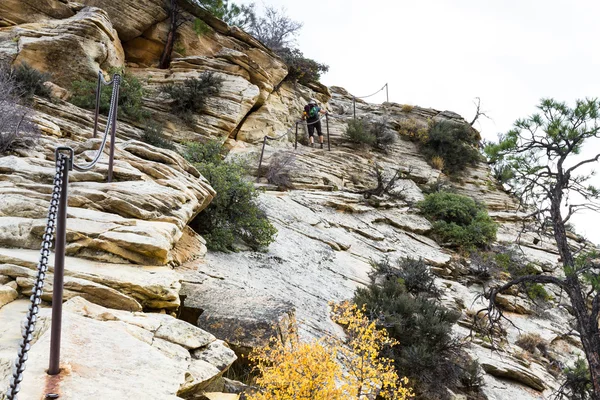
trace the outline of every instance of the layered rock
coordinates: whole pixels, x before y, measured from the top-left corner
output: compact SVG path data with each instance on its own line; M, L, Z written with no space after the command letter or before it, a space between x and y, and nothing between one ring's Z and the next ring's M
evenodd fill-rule
M36 338L29 355L20 397L26 399L42 398L49 392L59 394L61 399L76 400L101 396L113 399L136 397L147 399L178 399L199 393L214 380L221 376L236 359L235 354L213 336L192 325L166 315L122 312L98 306L79 297L75 297L64 304L60 372L57 376L46 375L49 354L48 350L50 337L48 309L42 310L35 333ZM11 366L19 337L19 323L28 304L20 300L0 310L3 331L0 337L0 373L3 366ZM6 374L0 374L2 387L7 385Z
M0 27L3 27L42 21L50 19L62 19L72 17L75 13L73 9L67 4L58 0L5 0L0 3Z
M122 68L125 60L121 43L105 11L95 8L84 8L73 16L65 19L55 19L34 23L20 25L0 31L0 42L5 42L0 50L0 58L9 60L15 65L26 63L39 70L51 73L53 82L68 88L74 81L84 79L94 79L97 75L99 70L107 71L112 68Z

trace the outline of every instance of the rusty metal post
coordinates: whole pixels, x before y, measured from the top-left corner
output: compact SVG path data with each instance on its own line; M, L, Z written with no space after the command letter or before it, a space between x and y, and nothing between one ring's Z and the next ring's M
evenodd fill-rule
M294 148L297 149L298 137L298 126L299 122L297 121L296 120L295 133L295 143Z
M330 141L329 124L328 114L325 114L326 120L327 139L328 143L328 151L331 151Z
M385 86L386 90L386 102L390 103L389 102L388 86L388 84L387 82Z
M60 353L62 314L63 288L65 258L66 236L67 209L68 203L68 174L71 160L64 165L60 199L56 223L55 248L54 276L53 287L51 333L50 357L48 375L57 375L60 371Z
M97 85L96 94L96 105L95 112L94 125L93 138L96 138L97 134L98 123L99 113L100 102L101 92L102 81L101 72L99 72Z
M108 177L108 182L112 182L113 174L114 152L116 137L116 129L117 119L118 107L115 107L112 120L111 131L111 139L109 153ZM119 91L119 87L115 85L112 90L117 92L115 98L118 99Z
M258 166L256 182L259 182L260 177L261 173L261 169L263 157L267 140L267 136L265 136L263 140L263 143L261 153L259 160L259 166Z

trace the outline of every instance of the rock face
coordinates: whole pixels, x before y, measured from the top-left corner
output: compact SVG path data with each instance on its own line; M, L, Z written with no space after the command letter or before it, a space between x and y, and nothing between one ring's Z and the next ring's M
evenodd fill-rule
M0 5L0 27L9 26L41 21L51 19L62 19L71 17L76 13L66 4L58 0L4 0Z
M341 334L341 328L330 321L328 302L351 299L356 289L369 283L372 260L409 256L424 259L435 273L443 304L463 314L454 332L461 339L471 336L472 314L481 306L482 283L470 273L467 259L427 237L433 226L416 212L414 204L424 198L424 187L446 177L427 163L416 144L399 136L386 154L347 144L343 135L354 109L352 95L342 88L294 85L284 81L288 69L276 55L246 33L215 18L191 0L180 0L186 21L178 32L173 61L165 71L154 68L163 50L169 23L165 2L157 0L84 0L83 4L60 0L4 0L0 6L0 61L25 62L52 74L53 101L35 97L33 119L43 135L35 148L17 150L0 158L0 392L7 384L27 303L24 298L32 292L54 172L54 148L59 145L73 147L77 164L91 161L99 148L101 139L92 139L93 114L67 103L72 80L95 78L97 71L126 66L148 91L143 104L154 120L164 125L164 133L178 145L218 137L234 156L250 159L249 174L264 174L256 169L262 137L279 138L266 145L262 168L271 168L276 156L294 154L290 177L294 189L284 192L266 183L259 202L280 233L266 252L207 253L204 240L187 225L218 195L196 169L175 151L160 149L143 142L143 122L118 122L113 183L107 183L107 154L93 171L70 173L65 282L63 372L57 380L46 377L49 317L47 308L52 299L54 264L51 256L39 321L21 398L38 398L50 388L60 393L62 399L113 398L175 399L180 398L229 398L215 392L234 386L221 377L240 353L244 355L273 336L285 334L289 324L298 321L301 339ZM507 326L502 349L493 354L481 336L472 339L466 351L481 362L484 372L484 394L490 399L547 399L559 385L556 366L570 365L582 351L565 335L571 322L568 306L552 288L546 288L554 298L543 309L518 292L502 294L503 306L515 325ZM499 225L498 243L519 242L525 258L547 273L557 269L558 256L551 239L519 231L524 215L516 212L517 204L494 180L487 165L480 164L466 170L453 189L484 202ZM210 71L223 80L223 87L189 123L174 115L162 86L198 77ZM386 120L389 131L399 131L404 123L425 127L431 119L464 122L456 113L390 103L379 105L356 101L357 117ZM323 124L332 149L294 148L296 122L307 99L316 97L331 114ZM364 197L362 192L375 186L373 167L379 164L386 176L401 171L394 197ZM528 357L514 343L525 332L538 332L548 343L548 357ZM193 28L197 18L208 27L201 36ZM298 125L298 139L306 139L305 127ZM574 246L580 245L578 237L571 237Z
M236 358L232 351L222 342L198 328L167 315L155 314L131 313L104 308L77 297L64 304L61 352L61 374L53 377L46 374L50 334L47 309L43 310L38 323L37 338L30 352L22 390L19 396L24 399L42 398L49 391L59 394L61 399L77 400L99 396L114 399L137 397L145 399L176 399L197 393L229 368ZM0 316L6 327L15 331L4 331L0 341L0 365L10 364L13 360L4 358L13 350L12 359L17 343L20 317L27 306L27 302L19 301L0 311Z
M107 71L111 68L119 68L123 66L125 59L121 44L109 18L104 11L96 8L84 8L73 16L65 19L51 19L40 22L20 25L0 31L0 42L13 43L0 49L0 59L8 59L15 65L26 63L39 70L51 73L53 81L64 87L70 87L73 81L84 79L92 79L97 75L99 70Z
M85 5L102 9L106 12L119 36L120 40L124 42L139 36L147 29L158 22L167 18L167 3L162 0L149 0L141 2L137 0L111 1L112 0L83 0Z

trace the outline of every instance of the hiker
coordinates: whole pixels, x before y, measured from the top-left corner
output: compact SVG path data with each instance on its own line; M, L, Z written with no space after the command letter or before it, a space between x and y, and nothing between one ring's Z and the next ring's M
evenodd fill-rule
M306 119L307 122L309 138L311 147L314 147L314 132L316 128L320 143L320 148L323 149L323 137L322 128L320 120L320 114L327 114L327 111L322 109L317 105L317 101L315 99L311 99L308 103L304 108L302 120Z

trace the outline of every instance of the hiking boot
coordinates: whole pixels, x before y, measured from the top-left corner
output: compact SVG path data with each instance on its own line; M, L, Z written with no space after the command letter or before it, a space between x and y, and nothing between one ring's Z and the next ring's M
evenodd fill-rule
M310 146L312 148L314 148L314 143L311 143Z
M323 143L321 143L320 146L321 149L325 148L323 147Z

